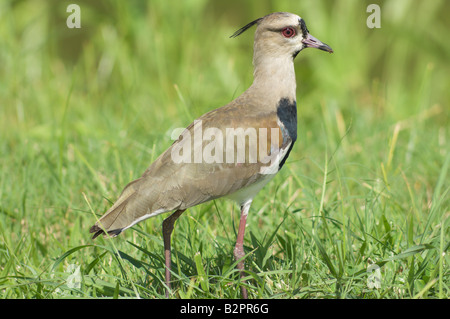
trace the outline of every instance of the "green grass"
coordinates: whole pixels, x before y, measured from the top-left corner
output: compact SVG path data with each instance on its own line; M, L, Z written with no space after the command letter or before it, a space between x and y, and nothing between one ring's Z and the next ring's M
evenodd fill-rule
M66 29L68 1L0 1L0 210L0 297L5 298L164 298L164 266L161 227L163 215L134 226L114 240L90 240L89 228L117 197L126 183L142 174L149 164L171 144L170 135L174 128L187 126L197 116L229 102L252 83L252 31L232 40L228 37L245 23L273 11L291 11L304 17L312 34L335 49L333 56L310 48L296 58L299 117L299 138L282 172L255 198L249 215L245 241L247 282L241 282L232 258L240 210L232 203L222 199L189 209L177 222L173 235L173 298L239 298L239 285L246 284L251 298L449 298L449 157L450 45L447 37L449 1L372 1L381 5L381 29L366 28L368 1L176 1L73 1L80 5L82 29ZM380 268L381 288L369 288L370 266Z

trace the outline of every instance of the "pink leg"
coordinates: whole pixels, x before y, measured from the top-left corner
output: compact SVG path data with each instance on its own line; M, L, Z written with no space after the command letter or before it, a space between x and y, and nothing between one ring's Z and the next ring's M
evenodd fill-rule
M185 210L177 210L171 215L163 221L162 227L163 231L164 250L165 258L165 279L167 288L166 289L166 298L168 298L171 287L170 283L171 279L171 272L170 274L171 266L171 236L174 226L175 222L178 218Z
M245 274L244 273L244 260L242 259L245 255L243 244L246 224L248 212L252 201L248 201L241 206L241 214L239 226L236 243L234 250L234 255L235 259L239 261L237 267L240 272L240 277L243 278ZM243 299L248 299L248 294L246 288L243 286L241 286L241 290Z

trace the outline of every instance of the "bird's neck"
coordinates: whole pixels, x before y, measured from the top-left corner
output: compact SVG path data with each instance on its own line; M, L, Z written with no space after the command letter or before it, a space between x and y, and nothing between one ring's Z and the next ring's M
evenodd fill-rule
M275 105L282 99L287 99L292 102L296 101L296 80L293 59L291 56L274 57L266 56L258 56L256 53L253 60L254 66L254 81L252 85L249 89L252 93L262 97L270 105Z

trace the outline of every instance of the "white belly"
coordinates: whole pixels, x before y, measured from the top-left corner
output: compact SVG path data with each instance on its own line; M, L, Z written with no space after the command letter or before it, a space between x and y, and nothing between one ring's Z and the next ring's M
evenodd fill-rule
M262 175L262 176L259 180L252 184L243 188L232 194L226 197L235 201L241 206L248 201L253 199L260 190L276 175L274 174L265 174L267 175Z

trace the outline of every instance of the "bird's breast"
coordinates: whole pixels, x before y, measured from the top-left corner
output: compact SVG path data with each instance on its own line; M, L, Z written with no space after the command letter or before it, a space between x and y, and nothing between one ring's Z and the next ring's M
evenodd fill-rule
M291 101L287 98L283 98L279 100L277 107L277 115L283 139L283 145L289 144L291 142L295 142L297 138L297 110L296 101Z

